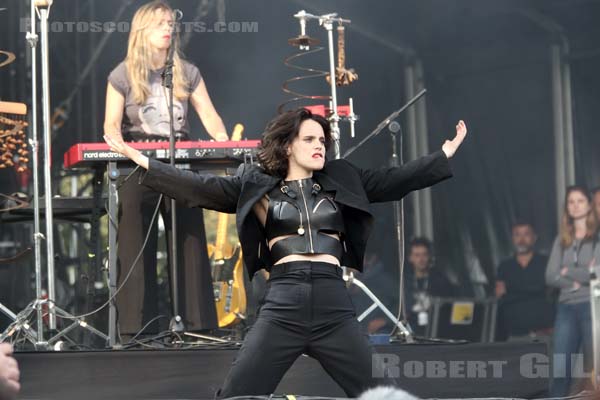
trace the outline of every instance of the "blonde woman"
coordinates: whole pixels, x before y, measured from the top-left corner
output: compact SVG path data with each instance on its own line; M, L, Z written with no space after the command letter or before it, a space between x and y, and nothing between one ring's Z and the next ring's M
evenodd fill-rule
M554 369L550 392L551 397L564 397L568 395L571 384L572 371L581 371L579 367L572 365L572 361L583 358L583 365L586 372L592 371L592 331L590 293L590 272L600 260L600 248L598 244L598 223L592 208L591 196L585 187L571 186L567 190L563 215L559 234L554 243L546 271L546 284L561 289L555 322L553 345L554 358Z
M173 11L165 2L156 1L144 5L137 10L132 21L126 58L108 76L104 132L107 137L122 138L126 141L168 141L170 133L167 90L162 86L162 74L171 41ZM131 268L135 269L117 297L119 332L123 341L135 334L149 321L158 315L158 289L156 265L157 237L157 224L149 225L160 194L138 183L138 177L134 176L124 182L119 190L118 281L119 286ZM201 330L215 328L217 323L202 215L202 210L182 207L177 208L178 235L179 295L180 312L188 330ZM210 136L217 141L228 140L224 124L213 106L204 81L197 67L181 58L176 37L174 53L173 84L174 89L173 116L177 140L187 140L189 136L188 109L192 105ZM160 209L170 241L170 201L163 199ZM148 229L152 231L141 258L133 265L136 257L143 245ZM151 333L156 330L156 323L145 332Z

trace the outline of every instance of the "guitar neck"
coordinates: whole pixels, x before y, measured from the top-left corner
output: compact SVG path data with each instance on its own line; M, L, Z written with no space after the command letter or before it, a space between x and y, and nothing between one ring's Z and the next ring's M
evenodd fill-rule
M224 213L219 213L218 218L217 227L217 231L215 243L215 259L220 259L224 258L223 252L226 242L228 226L229 215ZM244 129L243 125L238 123L235 126L233 131L231 141L239 141L242 137L242 133Z
M215 259L221 259L224 257L223 252L224 247L226 242L228 226L228 219L229 215L224 213L219 213L217 223L217 230L215 242Z

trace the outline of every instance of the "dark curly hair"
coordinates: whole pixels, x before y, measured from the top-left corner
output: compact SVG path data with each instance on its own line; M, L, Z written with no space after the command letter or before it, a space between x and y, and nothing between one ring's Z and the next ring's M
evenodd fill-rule
M332 141L330 123L323 117L314 114L306 108L298 108L298 109L287 111L279 115L270 121L267 125L261 139L261 143L258 149L258 159L264 169L268 174L282 178L287 177L288 167L288 161L287 148L298 135L301 123L310 118L320 124L324 131L325 145L327 151Z

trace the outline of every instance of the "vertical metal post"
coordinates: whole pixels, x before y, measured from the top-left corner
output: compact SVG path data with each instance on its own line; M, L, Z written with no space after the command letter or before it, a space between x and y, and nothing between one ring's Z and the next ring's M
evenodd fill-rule
M561 69L561 75L562 93L563 99L562 103L563 107L563 130L565 146L565 175L568 185L574 184L576 180L575 171L575 160L574 137L573 125L572 104L571 75L570 77L569 47L567 43L563 43L560 61Z
M117 288L117 225L118 214L117 210L118 200L117 181L119 174L116 163L112 161L108 163L107 174L109 180L108 195L108 248L109 252L108 259L108 271L109 293L109 298L112 298ZM116 298L110 302L109 309L109 325L108 330L109 344L112 348L116 343Z
M90 73L90 99L92 113L91 124L91 131L93 135L97 135L99 131L98 117L99 113L98 106L98 99L102 98L98 90L97 69L98 63L94 63ZM90 1L89 3L90 21L96 21L96 1ZM96 39L96 35L89 35L90 41L90 49L94 49L99 48ZM119 19L124 6L120 11L118 15ZM104 41L100 44L103 45ZM89 138L85 139L89 141Z
M434 241L433 218L433 213L431 193L431 189L427 188L416 192L419 193L421 226L422 230L421 234ZM426 100L417 102L415 105L417 133L416 138L419 156L429 153L428 129L427 122L427 115ZM424 76L422 64L420 60L416 59L415 62L414 85L417 93L425 88L424 81Z
M38 1L36 3L40 16L41 37L42 79L42 101L44 144L44 186L46 231L47 269L48 300L49 302L49 326L50 330L56 330L56 315L53 309L56 296L55 291L54 246L53 243L53 219L52 196L51 153L51 125L50 102L50 83L49 62L48 23L49 9L51 5L51 1Z
M323 24L327 31L328 37L328 47L329 55L330 73L331 103L332 115L329 117L331 129L331 133L334 140L334 153L336 159L340 158L340 139L339 118L337 106L337 99L336 80L335 71L334 50L333 27L333 23L327 19Z
M37 45L38 39L36 27L36 14L35 1L31 0L30 5L30 31L26 34L26 39L31 49L31 122L30 126L31 137L29 141L32 151L32 158L34 221L34 232L33 236L34 242L35 284L36 295L37 333L37 340L39 344L44 341L43 332L42 304L38 301L42 298L42 279L41 256L41 241L43 238L40 229L39 180L39 160L38 127L37 114L38 110L37 103Z
M406 110L406 123L408 139L408 160L415 160L419 155L418 142L417 116L415 108L412 107ZM420 236L424 234L424 228L422 224L421 211L422 204L421 191L416 191L410 194L410 197L413 208L412 218L413 224L413 235ZM413 98L417 92L415 86L415 67L410 61L404 68L404 75L405 95L407 99Z
M566 189L567 183L565 162L565 144L563 132L564 123L563 106L563 90L561 68L561 50L558 44L551 45L551 71L552 75L553 115L554 148L555 158L555 179L557 202L556 221L560 221L562 213L562 204Z

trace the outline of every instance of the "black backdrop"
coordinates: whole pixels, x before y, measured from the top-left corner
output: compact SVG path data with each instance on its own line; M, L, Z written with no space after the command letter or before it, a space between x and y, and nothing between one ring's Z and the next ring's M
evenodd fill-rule
M282 81L294 75L281 61L295 50L287 45L287 39L299 33L293 14L301 9L316 13L336 11L353 22L347 31L347 65L356 69L361 77L353 86L340 90L341 100L353 95L360 118L355 141L345 133L341 145L345 149L372 130L381 119L404 103L403 69L412 50L423 62L427 92L429 143L433 151L452 135L455 122L462 118L468 123L470 135L453 164L455 178L433 188L436 252L441 264L467 277L469 266L476 257L489 278L494 275L494 265L510 252L510 221L518 217L530 218L540 230L540 248L547 250L556 231L550 60L549 46L554 38L517 12L523 8L541 14L562 26L571 44L577 180L591 186L600 185L600 137L595 130L598 121L600 53L597 41L599 34L600 1L586 0L537 0L517 1L465 0L442 1L438 0L365 2L356 0L323 1L227 0L206 2L206 14L200 20L212 25L222 13L227 21L256 22L257 32L194 33L184 50L185 56L200 67L214 103L229 129L237 122L245 123L247 137L256 139L285 97L280 88ZM73 101L69 120L56 133L53 145L54 165L58 171L63 152L74 143L101 139L106 75L126 54L127 33L114 32ZM27 1L0 0L0 26L0 49L17 53L18 61L0 70L0 99L29 102L27 50L20 24L28 14ZM100 33L62 33L51 33L52 107L65 100L104 34ZM112 21L123 0L57 0L51 10L51 21ZM381 135L350 158L364 167L382 166L389 151L389 137ZM391 206L379 205L374 208L378 218L376 233L378 240L392 244ZM201 2L174 0L170 3L184 12L184 21L193 21ZM391 245L383 250L384 260L391 273L396 267L395 251ZM318 80L304 85L306 93L326 94L327 88ZM133 0L118 21L128 21L142 1ZM208 138L197 118L192 119L193 136L204 139ZM325 52L306 60L318 67L326 67ZM324 31L312 24L308 33L325 40Z

